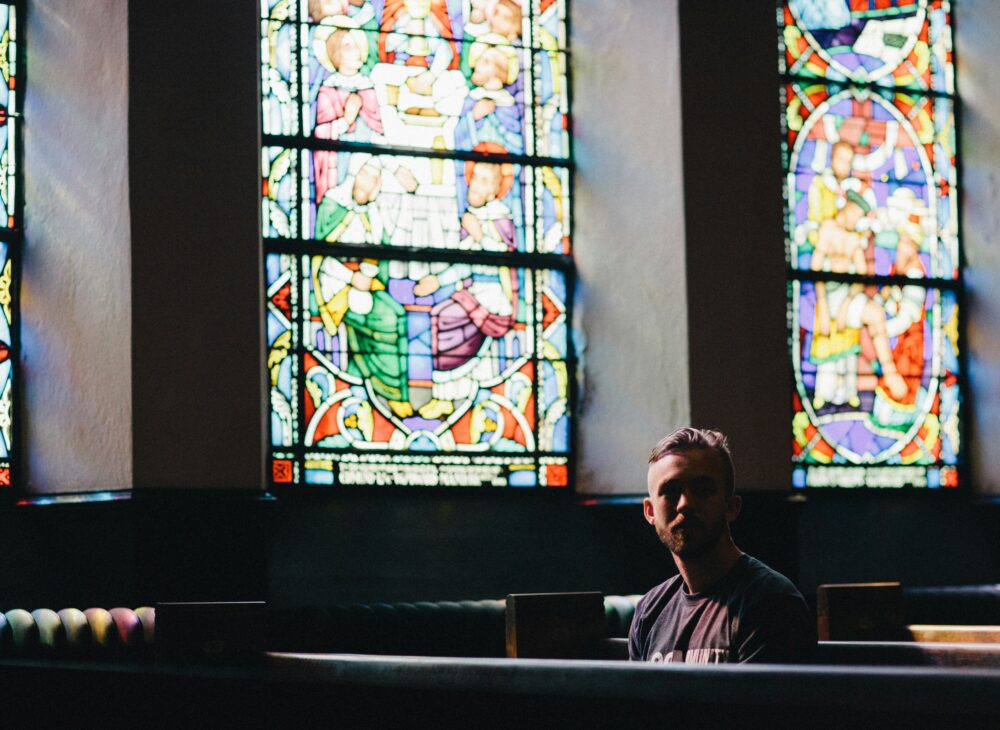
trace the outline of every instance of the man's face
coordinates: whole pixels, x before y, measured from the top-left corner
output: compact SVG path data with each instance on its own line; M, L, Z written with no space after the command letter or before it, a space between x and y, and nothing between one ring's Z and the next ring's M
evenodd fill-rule
M738 515L741 501L739 497L727 495L723 470L719 455L712 449L695 449L684 453L668 454L649 466L647 477L649 495L644 501L644 513L647 521L654 526L661 541L678 558L694 558L711 551L727 533L728 525Z
M494 31L499 34L512 40L520 34L521 28L522 16L520 7L514 3L503 0L496 5L491 25Z
M503 87L508 71L508 62L503 53L493 46L484 51L474 66L470 79L474 85L491 90L498 90Z
M502 176L500 165L495 163L476 162L469 185L468 198L469 206L480 207L497 197Z
M832 151L831 162L831 168L836 178L842 180L850 176L852 168L854 154L852 149L849 145L843 144L834 146Z
M342 75L349 76L357 74L364 64L362 53L350 35L346 31L340 30L332 33L327 43L328 55L334 66Z
M836 217L837 223L844 229L848 231L855 231L859 222L865 215L862 208L854 202L848 201L838 213Z

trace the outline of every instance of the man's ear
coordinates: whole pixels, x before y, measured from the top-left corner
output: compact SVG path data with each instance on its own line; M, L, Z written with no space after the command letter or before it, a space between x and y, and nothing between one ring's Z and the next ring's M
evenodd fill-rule
M734 494L728 500L726 517L728 522L732 522L736 520L740 513L742 508L742 496Z
M646 520L650 525L654 525L655 517L652 502L650 498L646 497L643 501L643 508L644 516Z

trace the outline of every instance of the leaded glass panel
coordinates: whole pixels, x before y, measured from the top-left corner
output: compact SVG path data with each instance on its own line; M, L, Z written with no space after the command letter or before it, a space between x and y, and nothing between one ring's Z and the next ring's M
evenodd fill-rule
M792 345L797 388L793 414L794 456L804 466L796 471L797 486L817 485L807 475L825 473L831 480L835 470L810 471L811 465L917 465L937 468L957 466L961 442L959 425L960 379L958 331L958 309L954 292L914 285L867 287L842 281L794 281L791 303L794 332ZM884 486L936 486L905 472L893 483L882 468ZM836 309L842 314L824 327L819 312Z
M958 185L949 3L921 0L790 0L779 4L781 63L786 82L782 87L790 338L795 388L792 419L794 487L891 488L956 487L963 465L960 408L963 399L960 332L961 265L957 211Z
M957 185L953 102L949 99L863 88L794 83L786 86L787 171L786 199L789 205L790 263L793 268L806 269L818 267L812 256L823 226L832 230L839 225L836 218L854 212L853 206L845 206L851 192L861 196L859 226L872 234L874 258L870 270L858 270L853 273L896 274L892 254L903 227L917 240L922 262L921 276L954 279L958 278Z
M780 58L783 71L791 76L812 77L827 81L902 88L952 94L954 90L950 1L946 0L786 0L780 11L782 51Z
M293 0L262 6L261 36L263 125L265 135L288 135L407 149L470 151L487 142L500 154L531 155L566 160L569 156L569 105L564 2L540 2L528 13L521 0L386 0L299 2Z
M519 465L506 484L527 484L529 464L534 485L538 483L538 454L569 454L568 353L566 338L566 277L559 271L479 264L350 258L319 255L268 254L267 259L268 307L267 323L272 412L272 446L277 449L302 446L327 464L328 479L333 480L341 451L468 455L459 462L437 459L420 464ZM478 457L497 453L521 455L512 461Z
M22 218L20 112L23 81L20 68L23 58L19 22L23 15L21 3L0 3L0 487L10 486L15 476L15 407L17 380L18 322L19 259L21 250Z
M265 146L262 156L262 212L265 237L299 239L345 244L492 252L532 252L569 254L568 170L558 167L535 167L513 162L395 155L364 151L303 150Z
M572 288L566 3L552 0L284 0L261 3L263 146L261 156L261 206L266 255L266 322L271 409L272 482L276 484L562 487L571 483L573 353L569 328Z

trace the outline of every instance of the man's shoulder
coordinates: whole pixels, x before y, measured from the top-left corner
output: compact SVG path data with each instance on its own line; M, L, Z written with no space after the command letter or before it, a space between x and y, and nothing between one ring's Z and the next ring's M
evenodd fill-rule
M673 615L672 600L678 595L682 580L678 574L655 586L645 593L637 602L629 631L630 655L632 659L647 659L647 643L650 635L664 619Z
M815 619L800 592L789 579L757 559L747 556L747 566L740 581L739 594L734 597L733 629L737 644L739 661L796 661L808 656L815 645Z
M741 589L745 591L750 591L763 595L787 595L802 598L801 594L794 584L785 576L754 557L746 555L746 568L739 582Z
M636 616L645 616L652 612L659 612L664 602L669 599L677 593L681 580L681 576L677 574L650 589L639 600L636 605Z
M729 603L740 616L774 613L775 617L784 613L805 614L808 610L806 601L799 590L787 577L753 557L745 556L745 568L739 578L732 586Z

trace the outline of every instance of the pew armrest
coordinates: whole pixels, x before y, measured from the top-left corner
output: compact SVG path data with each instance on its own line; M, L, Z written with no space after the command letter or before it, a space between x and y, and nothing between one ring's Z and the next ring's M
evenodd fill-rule
M996 625L971 626L961 625L913 624L906 627L912 641L917 642L991 644L1000 644L1000 626Z
M629 658L628 639L619 637L611 637L595 643L595 659L622 661L627 661Z
M897 641L905 639L901 583L896 582L880 583L830 584L820 585L817 590L817 633L820 641Z
M591 658L596 651L598 643L606 638L607 626L603 597L600 592L575 593L511 594L507 596L505 614L507 656L513 658Z

